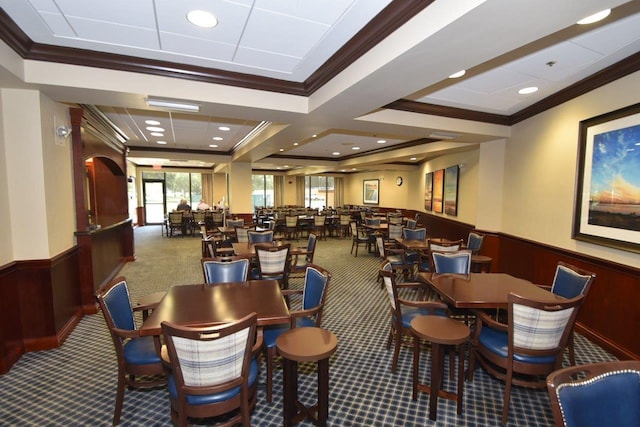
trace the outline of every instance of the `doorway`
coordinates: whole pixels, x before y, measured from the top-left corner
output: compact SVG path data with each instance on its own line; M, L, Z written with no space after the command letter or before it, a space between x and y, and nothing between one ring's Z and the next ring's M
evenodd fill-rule
M164 222L166 211L165 213L166 199L165 184L164 180L143 180L143 190L144 204L147 224L163 224Z

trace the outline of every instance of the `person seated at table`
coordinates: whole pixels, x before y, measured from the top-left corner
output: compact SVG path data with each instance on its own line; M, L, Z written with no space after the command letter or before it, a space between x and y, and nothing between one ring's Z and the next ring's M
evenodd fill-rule
M180 203L178 205L176 210L181 211L189 211L191 210L191 206L188 204L186 199L181 199Z
M200 201L197 207L197 210L209 210L210 208L209 204L206 203L204 199L200 199Z

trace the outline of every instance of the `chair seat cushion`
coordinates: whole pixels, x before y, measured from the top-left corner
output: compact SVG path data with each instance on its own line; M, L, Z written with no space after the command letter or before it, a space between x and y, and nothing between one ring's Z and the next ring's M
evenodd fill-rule
M420 308L411 307L407 308L402 308L402 323L404 328L410 328L411 321L418 316L429 315L433 314L429 310L425 308ZM438 309L434 312L435 315L439 316L448 317L447 313L444 310Z
M488 327L483 327L479 336L479 341L480 345L486 348L495 354L506 359L508 355L508 333ZM514 353L514 360L518 362L533 364L545 364L552 363L556 360L554 356L533 356Z
M240 387L235 387L235 388L219 393L208 395L187 395L187 401L189 405L200 405L218 403L229 399L239 394L240 392ZM256 359L252 358L250 366L248 384L249 388L253 385L257 378L259 370L259 365ZM175 382L174 375L170 373L168 380L168 390L172 398L177 399L177 390Z
M124 358L127 364L138 365L144 365L161 363L160 358L155 348L154 339L151 335L147 337L143 337L132 339L125 343L124 348Z
M389 255L388 257L387 255L387 260L394 266L400 266L405 264L404 261L404 260L401 256L397 255Z
M277 338L284 332L290 329L289 323L284 325L280 325L266 326L263 329L263 345L268 348L275 347Z

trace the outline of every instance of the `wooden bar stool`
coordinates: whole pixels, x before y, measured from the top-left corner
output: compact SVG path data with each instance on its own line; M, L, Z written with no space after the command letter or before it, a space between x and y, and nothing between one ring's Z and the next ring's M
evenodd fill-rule
M283 377L284 399L283 412L284 426L288 427L307 418L311 419L316 426L326 426L328 415L329 376L329 358L337 350L337 338L332 332L316 327L295 328L281 334L276 341L277 352L283 357ZM298 386L298 379L297 366L298 362L313 362L317 362L318 368L318 401L314 406L307 408L299 402L297 390Z
M416 401L418 391L430 393L429 402L429 418L435 421L437 417L437 400L439 396L457 402L457 413L461 415L464 378L464 350L462 345L467 341L470 335L470 328L463 323L447 317L428 315L415 317L411 322L411 327L414 337L413 372L413 391L412 398ZM444 354L445 346L459 346L457 392L453 393L443 390L442 385L444 366ZM429 385L419 383L418 375L419 371L420 339L430 341L432 345L431 384Z

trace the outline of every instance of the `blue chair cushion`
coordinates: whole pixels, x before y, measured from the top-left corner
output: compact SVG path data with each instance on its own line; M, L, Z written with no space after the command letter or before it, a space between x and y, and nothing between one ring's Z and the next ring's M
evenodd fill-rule
M506 359L508 355L508 333L505 331L501 331L488 327L483 327L479 337L479 343L490 351L499 356ZM545 364L552 363L556 360L554 356L533 356L514 353L514 360L518 362L533 364Z
M219 393L208 395L187 395L187 401L189 405L202 405L222 402L231 398L239 394L240 392L240 387L235 387L235 388ZM256 359L252 358L250 366L248 384L250 388L253 385L258 375L259 369L259 365ZM174 375L170 373L168 380L168 389L171 397L177 400L177 390L175 382Z
M263 345L268 348L275 347L276 343L276 339L284 332L290 329L289 323L285 325L279 325L267 326L263 328Z
M407 308L402 308L402 323L404 328L411 328L410 324L413 319L418 316L431 315L430 311L425 308L420 308L411 307ZM439 309L435 311L435 315L447 317L447 313L443 310Z
M126 363L134 365L144 365L160 363L162 362L155 348L154 342L154 338L150 336L146 337L143 337L132 339L125 343L124 348L124 358Z

